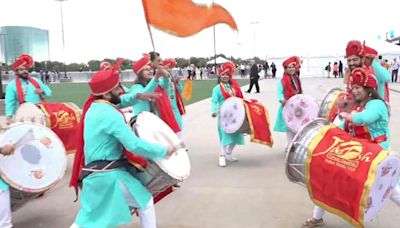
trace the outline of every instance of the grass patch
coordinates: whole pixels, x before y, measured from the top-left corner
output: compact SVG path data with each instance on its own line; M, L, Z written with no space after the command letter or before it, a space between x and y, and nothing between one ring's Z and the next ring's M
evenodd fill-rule
M90 91L87 83L61 83L59 84L50 84L52 91L52 97L47 100L50 102L72 102L76 104L81 107L82 107L87 98ZM186 105L211 97L212 90L216 84L216 80L194 80L193 83L193 88L192 97L190 101L186 102L185 101ZM238 81L241 86L245 85L249 83L249 79L240 79ZM131 82L129 83L124 82L123 84L129 88L132 84Z

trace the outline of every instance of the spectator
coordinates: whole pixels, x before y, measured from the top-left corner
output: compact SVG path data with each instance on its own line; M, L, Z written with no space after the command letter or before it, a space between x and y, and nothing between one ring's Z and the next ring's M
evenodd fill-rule
M259 74L259 69L257 65L254 60L251 61L252 65L252 66L250 70L250 84L249 89L245 92L250 93L251 91L254 84L256 88L256 93L260 93L259 85L258 83L259 77L258 72Z
M325 71L327 71L328 77L329 79L330 75L331 69L331 65L330 61L326 67L325 66Z
M391 67L392 71L392 82L397 82L398 71L399 67L399 63L398 63L396 58L394 58L394 62L393 62Z
M276 66L274 62L271 63L272 78L275 78L276 76L276 70L277 72Z
M334 76L336 79L339 73L338 63L336 62L334 62L332 70Z
M341 60L340 59L338 68L339 72L338 70L339 76L339 78L343 78L343 64Z

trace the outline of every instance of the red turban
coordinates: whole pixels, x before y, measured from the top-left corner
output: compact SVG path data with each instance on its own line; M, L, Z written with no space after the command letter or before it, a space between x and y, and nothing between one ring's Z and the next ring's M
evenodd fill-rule
M370 74L366 68L359 67L359 68L354 69L351 73L350 84L353 85L351 86L356 85L364 87L369 87L375 89L377 89L377 82L375 77L371 74Z
M348 57L352 55L354 55L362 57L365 55L364 45L359 41L353 40L354 41L349 41L346 48L346 57Z
M138 74L146 65L150 64L150 56L146 54L147 55L143 55L143 56L140 60L136 61L133 67L133 70L135 74Z
M225 73L231 77L232 77L236 69L236 66L231 62L227 62L225 63L219 68L217 70L218 75L221 75Z
M163 66L167 66L165 67L171 68L175 67L177 64L176 60L173 58L167 58L166 60L165 58L161 64Z
M366 56L370 56L374 57L372 56L377 56L378 54L378 52L374 49L370 47L366 46L365 47L364 51Z
M24 54L22 54L22 55L18 57L12 65L12 67L14 71L18 70L18 68L23 67L28 68L32 68L34 64L34 62L31 56Z
M297 66L300 64L300 58L296 56L293 56L287 59L283 62L283 67L286 68L290 65L292 64L296 64L294 65Z
M93 95L97 96L100 95L104 94L119 86L120 82L119 78L119 74L113 70L109 71L97 71L88 83Z

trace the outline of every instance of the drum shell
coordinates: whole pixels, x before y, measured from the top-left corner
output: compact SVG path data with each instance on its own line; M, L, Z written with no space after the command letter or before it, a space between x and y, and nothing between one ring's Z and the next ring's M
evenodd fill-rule
M331 112L335 110L336 108L336 101L341 93L345 93L339 88L334 88L330 90L324 98L321 103L320 108L318 115L318 117L326 119L331 122L334 120L332 119L330 119Z

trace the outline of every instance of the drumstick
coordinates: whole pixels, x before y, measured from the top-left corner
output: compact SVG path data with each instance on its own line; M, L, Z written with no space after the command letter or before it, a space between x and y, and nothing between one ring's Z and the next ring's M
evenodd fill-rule
M22 137L15 141L17 142L13 143L15 144L15 148L19 147L25 144L30 141L34 140L33 128L29 128L29 130L25 132L22 136Z

